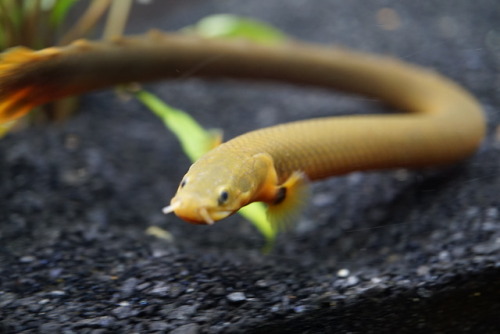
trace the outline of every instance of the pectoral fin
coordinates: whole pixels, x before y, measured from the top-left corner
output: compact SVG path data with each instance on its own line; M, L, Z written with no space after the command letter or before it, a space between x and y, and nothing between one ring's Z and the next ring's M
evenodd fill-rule
M271 224L275 230L284 230L292 224L296 222L309 200L310 196L310 192L309 183L305 174L299 171L295 171L290 176L282 185L278 186L275 202L268 205L268 210L267 215Z

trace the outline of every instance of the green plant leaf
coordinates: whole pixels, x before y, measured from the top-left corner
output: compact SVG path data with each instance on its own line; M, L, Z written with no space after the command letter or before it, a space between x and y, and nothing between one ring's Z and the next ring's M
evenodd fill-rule
M0 125L0 138L4 137L15 124L16 122L16 120L5 123L1 124Z
M65 18L70 8L75 4L77 0L44 0L41 7L45 10L51 10L50 17L49 21L52 26L59 26Z
M259 21L229 14L217 14L204 18L194 25L186 28L185 31L205 37L218 37L239 38L243 38L260 43L278 43L287 40L286 35L277 29L269 25Z
M274 241L276 237L277 232L270 223L267 218L266 207L264 203L258 202L254 202L240 209L237 213L244 217L254 225L258 230L265 238L268 245L271 245Z
M5 33L4 30L0 30L0 52L1 52L5 49L7 44L6 39Z
M143 90L141 90L135 93L135 96L164 122L165 126L176 135L184 151L189 158L193 162L197 160L205 153L215 146L220 142L220 134L214 131L207 131L202 127L188 114L180 110L173 108L154 95Z
M0 33L2 42L1 46L1 50L16 45L16 41L20 35L20 23L22 19L22 8L19 2L15 2L12 0L0 0Z

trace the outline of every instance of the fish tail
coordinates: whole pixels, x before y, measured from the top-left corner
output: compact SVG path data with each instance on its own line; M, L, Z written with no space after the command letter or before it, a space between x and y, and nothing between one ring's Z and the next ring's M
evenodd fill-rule
M29 78L25 75L30 72L30 68L37 66L39 62L52 57L60 52L55 48L49 48L41 51L37 51L24 47L16 47L6 51L0 55L0 124L8 122L23 116L36 106L52 100L52 97L41 98L42 95L40 91L44 88L30 84Z
M268 205L267 216L269 221L274 229L278 231L287 229L291 225L297 221L310 199L310 189L307 177L302 171L295 171L290 176L279 188L276 203Z

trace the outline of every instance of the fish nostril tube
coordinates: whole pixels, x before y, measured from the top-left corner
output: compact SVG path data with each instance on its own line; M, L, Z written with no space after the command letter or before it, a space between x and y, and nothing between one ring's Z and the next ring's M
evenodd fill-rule
M173 212L178 208L180 207L181 203L180 201L176 201L163 208L162 211L164 214L168 214Z

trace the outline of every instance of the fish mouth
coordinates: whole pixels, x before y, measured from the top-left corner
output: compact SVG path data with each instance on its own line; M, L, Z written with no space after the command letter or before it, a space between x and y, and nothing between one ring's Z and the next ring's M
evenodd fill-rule
M233 211L214 211L210 212L205 208L199 208L198 211L199 216L204 220L200 223L204 223L208 225L213 225L215 221L218 221L223 219L233 214Z
M217 221L225 218L233 214L233 211L225 210L218 210L210 211L207 207L203 207L193 210L183 210L182 206L180 201L174 201L169 205L163 208L162 211L165 214L173 213L180 218L191 223L209 225L213 225Z

